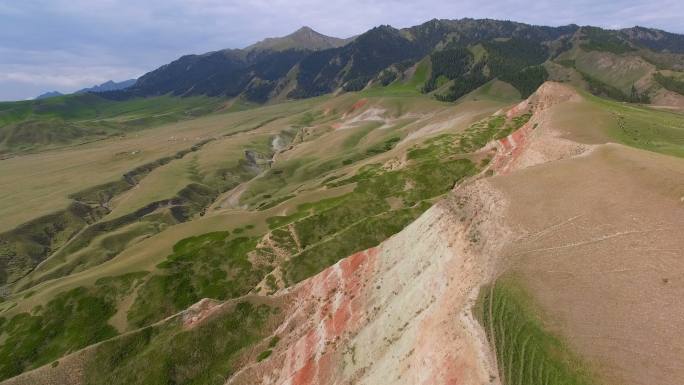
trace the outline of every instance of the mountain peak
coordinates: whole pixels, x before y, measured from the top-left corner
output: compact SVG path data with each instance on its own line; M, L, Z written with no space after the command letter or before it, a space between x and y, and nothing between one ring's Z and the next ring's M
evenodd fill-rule
M261 50L283 51L289 49L312 50L319 50L339 47L347 43L349 39L342 39L325 35L318 32L308 26L303 26L292 33L283 37L277 37L267 38L245 49L250 51Z
M34 98L36 100L46 99L59 96L63 96L64 94L58 91L48 91L50 92L46 92Z
M303 26L291 34L292 35L307 33L313 33L321 35L319 33L308 26Z

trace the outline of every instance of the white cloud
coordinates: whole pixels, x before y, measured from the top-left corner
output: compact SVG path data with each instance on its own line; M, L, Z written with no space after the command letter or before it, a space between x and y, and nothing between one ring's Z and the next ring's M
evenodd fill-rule
M20 83L38 86L42 86L48 89L57 89L67 92L74 91L89 86L102 83L110 79L123 80L140 75L140 72L134 72L129 69L124 69L117 67L88 67L87 69L76 67L60 67L52 69L47 72L41 67L29 67L15 71L7 70L0 72L0 83L5 82Z

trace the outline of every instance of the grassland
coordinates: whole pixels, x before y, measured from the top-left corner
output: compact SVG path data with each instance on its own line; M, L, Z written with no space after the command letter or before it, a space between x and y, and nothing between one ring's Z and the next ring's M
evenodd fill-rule
M278 308L262 304L255 304L248 302L239 302L231 309L189 330L184 330L177 321L145 328L115 340L108 341L97 347L95 352L86 365L85 374L88 384L110 384L115 383L138 384L223 384L229 376L236 371L238 358L246 353L244 349L259 342L269 334L271 325L278 312Z
M499 370L499 376L505 385L554 385L558 384L571 385L588 385L594 383L582 362L570 351L564 342L545 328L543 318L523 289L515 279L509 277L498 279L493 285L482 289L477 308L478 317L486 333L491 346L495 352Z
M176 123L166 124L118 137L73 147L14 157L0 161L0 188L8 193L0 196L0 216L4 217L0 225L0 231L5 231L36 217L62 209L70 203L69 196L91 187L118 180L126 173L139 166L176 153L206 139L220 137L242 131L251 131L278 117L293 115L307 110L313 105L320 103L319 99L262 107L258 113L250 110L217 114Z
M369 96L416 96L420 94L425 83L428 79L431 65L429 58L425 58L415 65L412 76L408 77L408 79L398 79L386 86L376 86L362 91L362 94Z
M47 193L57 196L32 215L42 215L62 208L73 200L107 212L69 233L61 233L47 259L9 288L13 293L0 303L4 325L14 325L1 331L2 340L25 345L27 353L4 372L3 378L51 361L66 353L126 331L142 337L101 357L102 365L126 368L111 375L115 378L158 376L182 383L213 382L230 372L226 362L243 347L255 343L261 336L235 343L235 349L212 347L203 358L211 368L178 377L165 366L144 368L134 361L122 363L116 354L131 348L130 357L148 357L149 351L173 364L190 352L165 350L165 340L186 335L179 330L163 331L152 324L184 309L205 297L228 301L265 288L270 292L305 279L349 254L376 245L403 228L461 180L477 173L482 164L467 154L476 147L460 148L461 132L473 122L501 108L505 101L493 98L467 99L455 105L438 102L418 93L376 96L362 92L210 115L155 127L84 145L16 156L2 161L0 167L18 166L17 177L24 170L35 171L48 157L52 157L42 172L45 179L34 191L28 188L37 178L0 181L30 194L1 206L12 214L13 205L20 206L7 224L20 223L27 209ZM30 330L43 331L51 318L60 318L64 326L54 325L56 342L29 340ZM137 278L112 297L113 290L100 282L130 275ZM100 318L84 320L79 300L102 309ZM79 322L90 322L89 331L62 341ZM496 135L504 124L480 135ZM63 180L57 192L51 185ZM92 370L105 370L93 363Z
M135 99L123 102L108 100L93 94L80 94L63 96L41 100L0 103L0 153L19 153L76 144L136 131L154 126L209 114L223 109L226 104L225 99L204 97L178 98L169 96Z
M0 250L2 270L0 282L13 283L40 265L31 278L22 283L22 287L69 274L109 260L131 244L161 231L167 226L186 221L203 212L217 195L256 175L266 165L249 164L245 158L245 150L270 153L268 141L274 136L287 137L266 126L288 113L296 114L307 109L311 101L263 108L259 114L251 114L247 111L228 113L141 131L126 138L115 138L82 146L14 157L2 161L0 168L5 168L7 177L0 181L17 194L4 195L3 209L9 211L2 222L8 231L0 234L3 246ZM42 261L52 254L55 258L42 266ZM199 150L209 144L213 145L200 154ZM241 132L247 133L239 139L234 138Z
M571 138L585 143L602 143L611 141L646 150L679 157L684 156L684 117L681 113L656 109L648 107L608 100L585 93L581 102L559 106L554 112L553 117L554 123L562 130L569 133ZM584 120L593 122L592 125L578 124L575 116L582 116Z
M60 294L43 307L36 308L32 313L21 313L11 318L0 318L0 333L5 337L0 350L0 377L7 378L18 374L26 370L46 364L60 357L65 353L76 350L116 335L116 330L106 322L116 311L117 300L129 293L145 273L138 273L98 280L92 288L80 287Z

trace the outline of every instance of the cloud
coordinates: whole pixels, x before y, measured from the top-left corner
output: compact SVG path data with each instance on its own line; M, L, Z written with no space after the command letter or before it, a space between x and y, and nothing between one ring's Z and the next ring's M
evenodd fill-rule
M485 2L477 0L429 0L425 1L371 0L326 1L316 0L21 0L0 0L0 88L0 100L21 99L35 95L31 94L42 83L44 91L56 87L65 87L62 92L89 85L97 79L123 80L153 69L182 55L232 47L243 47L268 36L282 36L305 24L325 34L343 37L355 35L379 24L407 27L435 18L452 19L466 17L507 19L542 25L587 24L617 28L639 24L684 33L684 3L680 0L663 0L656 2L641 0L555 0L540 2L513 0L493 0Z
M63 91L70 92L89 86L100 84L111 79L125 79L132 71L115 67L88 67L88 71L84 71L83 68L66 66L51 69L49 72L45 72L42 68L24 67L20 70L13 71L11 70L0 73L0 83L5 82L21 83L44 87L47 89L59 89Z

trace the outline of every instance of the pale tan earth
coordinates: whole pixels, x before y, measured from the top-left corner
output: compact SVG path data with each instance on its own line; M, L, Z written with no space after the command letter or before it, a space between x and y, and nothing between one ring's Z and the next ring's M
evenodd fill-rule
M577 144L579 156L572 156L572 152L560 151L562 160L545 163L558 157L559 153L538 157L538 145L548 140L543 132L539 140L531 133L526 148L508 164L507 175L493 177L490 182L510 202L503 215L514 236L502 250L498 270L519 276L547 317L548 327L568 341L570 347L589 363L600 383L613 384L684 384L684 304L681 300L684 290L684 164L680 159L639 150L616 144ZM546 114L547 121L539 125L557 140L567 141L575 135L571 130L554 130L556 116L552 107ZM523 161L532 158L533 153L542 165L531 167Z
M604 135L586 126L576 127L567 120L567 112L581 109L582 97L569 87L558 83L546 83L527 101L506 113L517 116L531 108L535 112L528 123L510 136L487 146L498 153L490 166L495 176L474 178L460 186L399 233L377 247L353 255L296 286L278 292L268 300L281 302L283 323L274 330L281 339L268 359L258 362L250 360L225 384L499 384L496 362L481 327L471 313L479 288L503 274L517 276L539 309L545 327L566 343L586 363L597 385L684 384L684 161L607 142ZM66 383L80 383L63 377L64 373L44 367L5 382L9 384L58 383L56 371ZM183 314L188 328L223 306L205 299ZM88 349L69 356L65 368L78 373L78 359Z
M666 108L680 110L684 110L684 96L668 90L661 89L650 99L654 107Z

